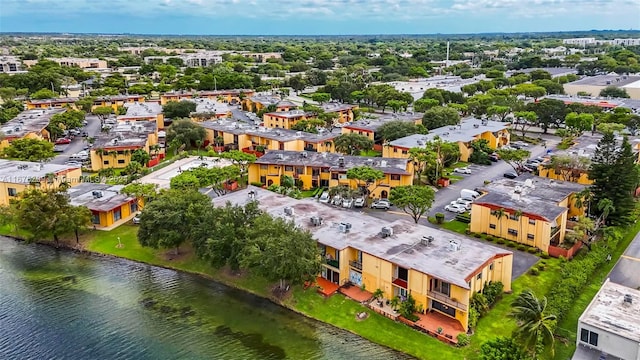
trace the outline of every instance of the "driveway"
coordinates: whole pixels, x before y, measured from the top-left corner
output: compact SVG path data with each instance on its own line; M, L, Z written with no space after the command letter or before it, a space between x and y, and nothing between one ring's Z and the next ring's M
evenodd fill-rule
M233 118L233 119L252 124L255 122L247 116L245 112L240 109L232 107L231 110Z
M640 289L640 233L638 233L618 261L610 273L609 277L611 281L635 289Z
M55 164L64 164L68 161L70 156L79 152L83 150L83 148L88 144L84 141L85 137L77 136L72 140L70 144L64 145L58 145L57 148L63 149L63 153L57 153L54 159L51 160L50 163ZM95 116L91 115L87 115L85 120L89 123L84 127L80 130L88 133L89 137L95 137L99 134L101 130L100 123L99 119Z
M444 207L453 201L457 200L460 196L460 190L465 189L473 189L484 186L484 181L502 178L504 173L510 170L513 170L511 166L503 161L499 161L486 166L482 165L470 164L469 167L473 174L455 174L465 178L449 186L438 191L430 212L428 216L435 216L436 213L444 213L446 221L455 218L455 213L445 211ZM546 148L540 145L538 146L532 146L527 149L531 152L531 157L536 157L546 154ZM547 142L548 148L554 148L559 142L558 138L553 136L543 135Z

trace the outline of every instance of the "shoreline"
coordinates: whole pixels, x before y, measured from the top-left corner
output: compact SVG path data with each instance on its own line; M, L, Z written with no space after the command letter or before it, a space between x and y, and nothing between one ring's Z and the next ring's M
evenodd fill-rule
M112 254L99 252L76 247L62 242L58 247L53 242L39 241L29 242L23 238L15 235L0 234L2 236L25 245L34 244L51 248L55 250L71 252L78 254L85 254L91 257L117 259L121 259L140 264L176 271L201 277L205 279L236 290L242 291L262 299L267 300L274 304L313 321L339 329L360 337L372 343L386 348L412 358L421 359L417 356L375 341L359 333L343 327L327 322L321 320L295 308L272 296L265 296L245 287L240 286L236 283L224 279L220 277L215 277L205 273L181 269L175 267L152 263L145 261L133 259ZM288 296L292 295L293 289L291 289ZM370 310L367 306L365 309Z

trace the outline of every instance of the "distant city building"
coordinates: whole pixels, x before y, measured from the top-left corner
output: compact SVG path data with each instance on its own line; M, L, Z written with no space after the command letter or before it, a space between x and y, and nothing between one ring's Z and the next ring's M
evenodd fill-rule
M221 63L222 61L222 55L226 51L199 51L192 53L184 53L172 56L150 56L143 58L146 64L162 62L160 63L166 63L169 59L174 58L181 59L185 66L190 67L205 67Z
M13 73L20 72L22 69L21 70L22 66L20 59L14 56L0 56L0 73Z
M598 96L602 90L608 87L615 87L624 89L630 97L632 99L640 99L640 76L624 75L620 75L613 73L611 74L585 77L579 80L565 84L564 87L565 93L572 95L578 95L578 93L585 93L591 96Z
M634 46L640 45L640 38L623 38L608 40L597 40L591 37L585 38L577 38L563 39L563 44L584 46L593 45L603 45L607 44L611 45Z
M78 67L84 69L103 69L108 67L107 61L94 58L48 58L46 59L57 63L61 66L74 67ZM25 66L30 67L38 63L38 60L24 60L23 62Z

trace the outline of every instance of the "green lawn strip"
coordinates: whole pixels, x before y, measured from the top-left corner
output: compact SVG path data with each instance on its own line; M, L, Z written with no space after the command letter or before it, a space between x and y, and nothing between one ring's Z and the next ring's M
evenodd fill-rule
M557 326L563 335L569 335L566 346L560 345L556 346L555 359L567 359L572 355L576 348L577 324L579 318L596 294L617 262L611 261L606 263L598 269L589 277L590 283L584 289L578 298L575 300L574 305L563 320L558 323ZM629 230L625 235L618 247L612 254L612 259L619 259L632 241L635 236L640 230L640 221L629 228Z
M465 234L467 228L468 228L469 224L465 223L455 220L450 220L452 221L447 221L442 224L442 228L455 232L462 234Z
M381 152L373 150L363 150L360 152L360 156L371 157L377 157L381 156Z

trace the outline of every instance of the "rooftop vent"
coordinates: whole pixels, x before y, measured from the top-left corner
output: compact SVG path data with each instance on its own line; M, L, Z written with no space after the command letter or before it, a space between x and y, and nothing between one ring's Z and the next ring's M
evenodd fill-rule
M449 250L452 251L460 251L461 249L461 243L458 241L454 240L450 240L449 243Z
M279 160L283 160L284 158L284 154L280 153L278 153L277 155L276 153L276 158Z
M421 245L427 246L431 244L434 240L435 239L431 236L423 236L420 241Z
M474 124L473 126L474 128L478 128L481 126L478 124Z
M387 165L387 161L385 160L381 160L380 163L380 167L386 167Z
M300 155L302 158L306 158L308 157L308 153L305 151L304 151L300 153Z
M102 195L104 195L102 191L92 191L92 196L95 198L100 198L104 196Z
M342 233L348 233L350 231L351 227L351 223L340 223L339 226L339 231Z
M322 218L318 216L314 216L310 218L310 221L311 225L315 226L319 226L322 225Z
M16 167L20 170L24 170L28 168L28 165L24 164L20 165L19 165Z
M293 216L294 214L294 208L290 207L285 207L284 210L285 215L289 216Z
M632 304L633 300L632 295L630 294L625 294L624 297L624 303Z
M393 228L391 227L382 227L381 234L383 238L384 238L388 237L393 236Z
M339 157L338 160L338 164L340 167L344 167L345 163L345 161L344 157Z
M450 135L449 134L449 132L445 132L441 135L446 136Z

